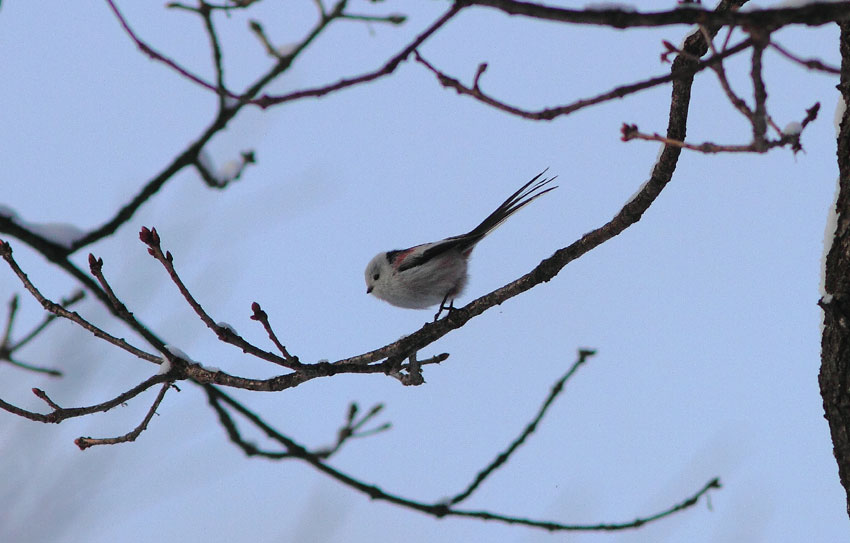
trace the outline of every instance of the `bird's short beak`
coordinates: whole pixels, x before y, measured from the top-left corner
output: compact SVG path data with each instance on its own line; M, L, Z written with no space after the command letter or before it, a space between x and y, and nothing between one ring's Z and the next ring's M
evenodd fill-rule
M373 289L373 286L368 286L367 289L367 294L371 293Z

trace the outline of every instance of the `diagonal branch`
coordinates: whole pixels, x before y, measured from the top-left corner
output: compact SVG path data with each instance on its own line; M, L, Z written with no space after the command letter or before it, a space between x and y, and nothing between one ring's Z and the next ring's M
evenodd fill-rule
M172 386L172 382L166 381L163 384L156 398L144 419L135 429L124 435L113 438L102 438L80 437L74 441L81 451L93 446L102 445L116 444L135 441L138 436L146 429L156 410L162 401L167 390Z
M240 348L245 352L267 361L292 369L298 368L302 366L297 358L290 355L283 348L284 358L255 346L225 327L220 325L208 314L194 297L179 276L173 264L173 257L169 251L162 253L160 237L155 228L151 229L142 226L139 237L148 247L149 253L162 264L172 281L176 286L186 301L203 323L215 333L221 341L231 344Z
M818 59L804 59L792 53L774 41L772 39L769 45L786 58L811 70L815 70L837 75L841 73L840 69L826 64Z
M345 78L335 83L319 87L297 91L283 95L277 96L264 95L249 102L262 108L307 97L319 97L346 88L375 80L393 73L399 64L436 32L458 14L462 7L459 3L454 3L451 8L401 51L390 59L380 68L374 71L351 78Z
M40 334L47 326L57 318L57 315L51 313L46 315L42 321L29 332L20 339L8 346L9 352L13 353L27 344ZM68 298L64 298L60 301L60 305L66 309L84 298L85 294L83 290L77 290L71 294Z
M666 144L654 166L650 178L610 221L586 234L570 245L557 251L524 276L457 309L442 320L424 325L421 329L393 343L370 352L337 361L333 364L369 364L384 359L391 365L439 339L488 309L555 277L566 265L616 236L639 221L671 179L676 167L681 147ZM683 141L685 137L693 77L692 70L697 63L694 57L701 57L709 49L701 30L696 30L685 41L684 50L687 54L676 56L670 73L680 73L686 76L673 80L667 135L672 140ZM732 9L740 2L722 2L718 10ZM709 35L714 36L720 28L708 27Z
M158 52L138 37L115 4L113 0L106 0L110 9L118 20L124 30L142 52L153 60L160 62L170 67L186 78L206 88L215 92L219 92L219 90L226 92L223 87L220 89L215 85L194 74L173 60ZM235 95L230 95L235 98Z
M127 391L110 400L92 406L71 408L62 408L54 402L40 389L33 389L33 393L44 401L54 410L50 413L44 414L28 411L6 402L0 399L0 408L14 414L37 422L48 423L58 423L70 418L74 418L108 410L125 403L142 392L157 384L170 380L166 375L154 375Z
M309 451L303 446L271 427L257 415L215 387L205 386L208 399L219 415L232 440L249 456L259 454L255 446L242 440L231 417L220 404L224 403L244 417L269 438L284 446L285 452L278 453L277 458L298 458L340 483L366 495L371 499L383 501L439 518L454 516L496 521L508 524L517 524L554 531L614 531L637 528L648 523L668 516L693 506L712 489L720 488L719 480L715 478L707 483L694 494L682 501L664 510L651 515L620 523L573 524L536 520L494 513L487 511L475 511L455 509L444 503L429 503L418 501L385 491L375 485L361 481L328 465L323 459Z
M687 72L673 72L666 75L654 77L628 85L619 86L607 92L588 98L580 99L570 104L534 111L521 109L489 96L480 89L478 83L483 70L479 68L473 86L469 87L439 70L421 56L418 51L414 51L416 61L422 64L433 73L443 87L454 89L459 94L469 96L483 103L506 113L532 120L551 120L563 115L568 115L581 109L601 103L622 98L631 94L673 81L678 78L687 78L709 67L722 66L722 60L745 50L753 44L749 38L740 43L689 68Z
M161 361L159 357L141 350L128 343L123 339L115 337L81 317L78 313L70 311L61 305L53 302L44 296L29 279L13 258L11 246L6 242L0 240L0 256L4 259L26 288L41 305L49 312L71 321L90 332L95 336L108 342L142 359L157 363Z
M110 219L72 244L70 250L55 246L46 247L43 239L33 235L24 229L17 228L13 221L0 216L0 227L43 252L48 249L63 256L78 250L112 234L122 225L131 219L133 215L175 175L185 167L196 163L198 155L208 141L229 122L247 102L265 108L278 103L287 102L310 96L322 96L341 89L367 82L392 73L401 61L462 9L455 4L451 9L400 53L391 59L378 71L324 87L295 92L281 97L265 96L253 99L265 86L290 67L294 58L316 38L332 20L341 17L345 1L340 1L331 13L323 15L322 19L292 53L280 59L278 63L240 96L227 94L238 101L234 107L220 109L217 117L203 133L158 174L146 183L139 192ZM142 50L146 52L156 52L138 39L111 0L107 0L122 25ZM206 88L218 92L216 85L185 75ZM162 61L169 65L176 64L166 59ZM179 73L186 71L177 66Z
M472 483L464 490L447 501L448 505L454 505L466 499L498 468L505 464L510 457L525 441L535 430L556 398L563 390L565 384L586 361L589 357L595 355L596 351L581 349L579 353L579 358L573 363L569 369L553 386L550 393L536 415L519 436L484 469L478 473Z

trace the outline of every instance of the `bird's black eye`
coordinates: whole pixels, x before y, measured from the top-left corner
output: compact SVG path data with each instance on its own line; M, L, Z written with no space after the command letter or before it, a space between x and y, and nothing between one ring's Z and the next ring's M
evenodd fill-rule
M375 281L379 280L380 276L380 274L379 273L375 273L373 276L373 280Z

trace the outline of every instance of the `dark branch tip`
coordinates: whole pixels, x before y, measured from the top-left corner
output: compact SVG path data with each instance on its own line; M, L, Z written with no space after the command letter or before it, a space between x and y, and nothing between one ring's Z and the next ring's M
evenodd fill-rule
M149 229L143 226L140 231L139 236L140 240L147 245L154 247L158 247L160 243L160 238L155 228Z
M261 306L257 302L253 302L251 307L253 314L250 318L253 320L263 321L267 319L267 314L262 310Z
M631 124L623 123L621 130L621 141L628 141L633 139L638 131L637 125Z
M90 269L92 274L97 275L101 273L103 262L102 258L97 258L90 252L88 258Z

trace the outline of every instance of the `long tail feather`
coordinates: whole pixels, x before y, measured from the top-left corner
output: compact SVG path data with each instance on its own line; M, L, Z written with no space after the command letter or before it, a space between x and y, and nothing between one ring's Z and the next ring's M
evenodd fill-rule
M470 232L457 238L468 238L473 244L491 232L501 224L514 213L537 198L558 187L551 186L542 190L546 185L555 180L557 176L546 178L542 176L549 170L547 168L506 199L499 207Z

